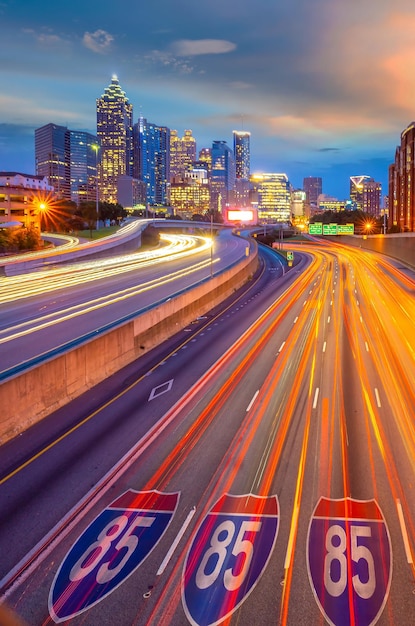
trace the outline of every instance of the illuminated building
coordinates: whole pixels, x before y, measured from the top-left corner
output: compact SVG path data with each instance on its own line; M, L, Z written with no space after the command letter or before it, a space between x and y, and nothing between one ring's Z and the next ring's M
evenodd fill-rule
M352 210L352 206L350 201L340 200L335 197L324 194L319 194L317 206L320 211L333 211L337 212L347 210Z
M172 180L178 176L183 176L185 172L191 168L196 159L196 141L192 134L192 130L185 130L183 138L179 138L176 130L170 130L170 179Z
M134 126L134 178L144 182L146 186L146 200L148 204L166 204L170 175L170 129L149 122L141 116L139 120Z
M250 132L240 131L233 130L233 140L235 164L235 175L236 179L240 179L249 180L250 174Z
M103 95L96 100L97 123L97 136L100 147L98 168L99 172L99 196L101 201L115 203L117 202L117 178L122 175L132 176L133 168L132 123L133 108L121 87L117 77L113 76L110 85L106 87Z
M205 163L209 172L211 169L212 159L211 148L202 148L199 152L199 161Z
M229 147L225 141L213 141L212 145L211 154L212 161L210 182L211 188L211 208L220 212L225 205L233 199L233 193L235 182L235 162L233 152Z
M294 218L304 217L305 213L306 192L302 190L296 190L292 193L291 202L291 213Z
M67 127L50 123L39 128L35 129L35 149L36 175L43 177L47 177L49 184L53 186L55 192L58 197L66 200L71 200L70 169L70 137Z
M311 206L316 207L318 203L318 198L322 193L322 177L312 177L310 176L303 179L303 189L306 195L306 203Z
M289 180L285 173L264 173L262 174L255 174L251 175L251 181L258 211L258 217L260 221L272 223L277 222L291 222L291 193Z
M206 168L204 169L199 166L186 172L182 178L176 177L170 185L169 194L170 203L173 208L175 213L185 219L192 219L193 214L204 214L210 209L210 191L208 173Z
M87 201L91 202L96 200L97 168L97 155L98 146L96 136L86 132L69 130L70 164L70 184L71 200L79 205L80 202Z
M34 175L29 175L16 172L0 172L0 227L8 227L21 225L27 228L32 226L40 230L40 214L39 209L43 199L49 197L54 188L50 185L46 176Z
M362 204L363 208L363 211L375 217L380 217L381 211L382 186L380 182L377 182L372 179L368 181L365 181L363 185L363 200Z
M373 180L370 176L364 175L358 176L350 176L350 199L355 210L363 211L363 201L364 183Z
M388 221L388 226L398 232L415 232L415 122L412 122L401 134L401 144L396 148L395 155L395 161L389 168Z

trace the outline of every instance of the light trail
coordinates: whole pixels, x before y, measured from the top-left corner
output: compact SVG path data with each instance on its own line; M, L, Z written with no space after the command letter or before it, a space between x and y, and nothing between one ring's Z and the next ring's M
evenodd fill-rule
M169 244L159 249L132 254L74 263L68 266L53 268L32 273L8 277L0 277L0 303L13 302L17 300L48 292L48 293L70 287L79 286L90 282L115 276L154 265L158 263L179 259L189 258L211 248L212 244L211 238L182 235L163 234L159 237Z

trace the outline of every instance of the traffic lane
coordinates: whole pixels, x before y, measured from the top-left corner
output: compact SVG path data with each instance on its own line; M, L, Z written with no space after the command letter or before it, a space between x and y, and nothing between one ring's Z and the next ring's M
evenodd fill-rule
M8 558L1 565L11 568L10 558L14 563L59 520L104 473L145 433L152 422L162 415L219 356L225 347L241 335L246 325L258 316L260 306L265 308L276 295L278 284L273 273L267 272L264 276L265 283L258 286L257 297L247 293L248 298L225 311L223 318L214 321L212 325L201 331L196 340L186 341L175 350L167 361L161 356L161 366L153 371L138 368L137 374L132 367L113 378L124 388L136 380L140 380L140 386L134 386L127 397L122 396L99 412L95 420L87 423L49 451L46 458L44 454L1 487L10 514L4 515L3 523L7 525L11 535L21 536L21 541L17 542L15 551L7 553ZM110 399L108 383L104 383L87 394L86 400L78 399L46 420L59 424L68 419L75 425L76 413L80 411L78 421L99 407L99 403ZM43 511L38 523L29 535L26 531L27 519L35 515L38 508ZM149 402L152 390L160 386L161 392L167 389L168 393L155 394L157 398ZM9 457L14 460L15 445L5 446L12 451ZM59 477L72 486L62 488ZM31 430L44 432L42 424ZM29 432L26 436L33 440L33 435ZM182 337L189 337L184 330ZM27 456L36 453L27 451ZM6 531L4 537L10 536Z
M208 497L209 491L206 487L211 481L212 475L212 468L218 467L222 459L232 447L226 439L227 431L231 440L234 436L234 428L231 424L235 419L239 420L246 415L246 409L250 400L254 387L248 390L247 385L242 385L243 394L239 388L236 398L231 399L232 412L227 408L223 408L222 417L218 417L220 428L211 428L205 433L205 437L215 437L211 443L201 440L185 454L184 462L173 475L167 485L163 480L163 488L168 488L169 491L175 490L174 480L178 480L183 489L183 497L182 504L187 512L191 503L186 506L185 497L190 497L192 502L197 501L194 490L197 489L199 499ZM88 611L87 623L112 623L107 620L108 613L113 616L112 609L108 612L108 608L103 609L102 604ZM260 357L262 361L268 351L268 363L263 372L269 374L270 365L275 361L275 349L281 338L275 337L267 349L261 350ZM43 587L43 578L37 575L36 579L40 585L32 592L37 594ZM142 579L146 581L144 593L148 590L150 578L142 571ZM216 473L222 480L224 475L220 466ZM231 468L231 475L233 475L232 464L225 460L224 465ZM188 458L194 458L194 463L186 467ZM141 598L141 588L138 593L136 587L135 598ZM143 473L138 470L141 482ZM151 563L151 558L142 567L146 567L147 563ZM154 599L155 593L154 588L151 594ZM258 384L258 381L252 381L252 375L249 380ZM259 367L256 359L255 368ZM128 606L124 599L123 605ZM197 472L198 479L194 480ZM241 456L238 462L243 461ZM156 465L161 464L159 459ZM132 486L131 479L128 485ZM262 428L266 427L264 421ZM243 406L238 406L241 401ZM144 621L140 623L148 623Z

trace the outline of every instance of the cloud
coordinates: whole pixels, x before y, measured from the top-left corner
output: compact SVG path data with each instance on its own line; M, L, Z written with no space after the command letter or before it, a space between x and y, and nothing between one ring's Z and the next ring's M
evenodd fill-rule
M171 45L171 48L174 54L178 56L192 56L216 54L222 54L234 51L236 48L236 44L226 40L207 39L191 40L184 39L182 40L178 40Z
M86 31L83 37L83 43L85 47L95 52L102 54L108 52L114 39L112 35L105 30L99 29L92 33Z

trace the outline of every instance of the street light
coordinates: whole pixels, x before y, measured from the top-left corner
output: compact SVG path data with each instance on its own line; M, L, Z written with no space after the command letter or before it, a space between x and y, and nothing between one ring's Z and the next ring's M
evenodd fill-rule
M95 154L96 175L95 179L96 193L96 229L98 232L99 228L99 206L98 185L98 153L100 146L97 144L91 144L91 148L94 150Z

